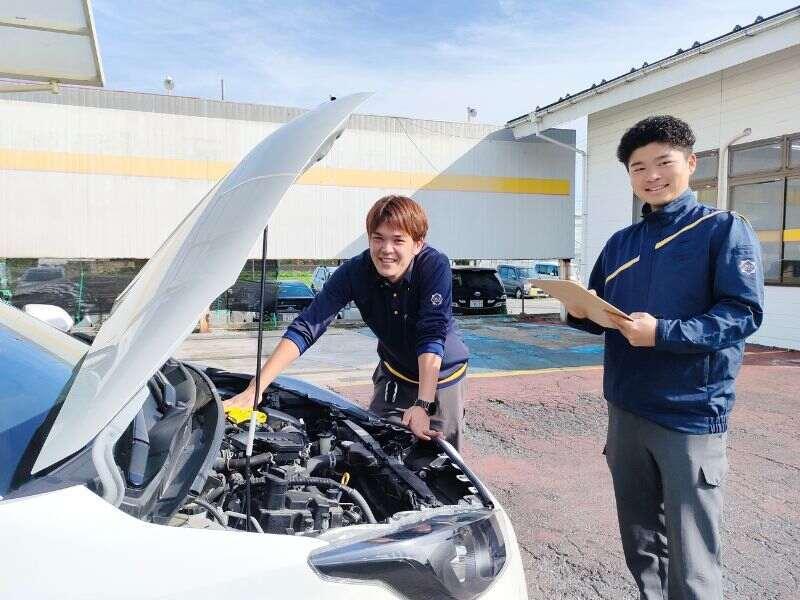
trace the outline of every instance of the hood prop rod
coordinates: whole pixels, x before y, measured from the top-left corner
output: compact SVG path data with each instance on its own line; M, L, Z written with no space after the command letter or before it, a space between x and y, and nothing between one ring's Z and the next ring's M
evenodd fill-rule
M251 463L256 423L256 413L260 398L260 383L263 342L264 301L266 282L266 263L268 232L268 225L263 229L262 244L262 254L260 278L259 312L257 342L257 357L255 374L255 390L252 409L250 417L245 456L245 485L246 499L245 508L246 514L245 527L246 531L250 531L251 513Z

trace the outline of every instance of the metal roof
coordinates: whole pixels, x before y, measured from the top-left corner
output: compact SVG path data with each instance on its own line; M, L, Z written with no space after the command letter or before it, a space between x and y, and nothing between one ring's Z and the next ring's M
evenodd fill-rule
M758 16L753 22L745 26L737 25L729 32L703 42L695 41L688 49L678 48L675 53L652 63L645 62L639 67L632 67L629 72L619 75L608 80L604 79L574 94L567 93L555 101L542 107L537 106L534 112L522 115L508 121L507 126L511 127L548 113L554 112L563 106L576 104L585 99L601 93L619 84L637 79L650 73L671 66L676 63L689 59L695 56L708 53L712 48L743 37L751 37L759 31L771 28L793 18L800 16L800 5L794 7L767 17Z

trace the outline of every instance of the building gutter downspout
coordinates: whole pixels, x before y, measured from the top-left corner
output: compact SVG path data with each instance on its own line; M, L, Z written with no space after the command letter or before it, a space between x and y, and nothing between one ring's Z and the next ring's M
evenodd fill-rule
M586 268L587 250L587 241L588 221L587 217L588 213L588 153L577 147L554 139L538 131L538 128L533 134L547 142L572 151L582 157L582 217L583 221L582 226L582 247L583 271L581 275L584 282L587 278L586 275L588 271Z
M587 257L588 207L588 153L578 147L560 141L550 137L540 132L538 128L539 124L535 118L535 114L530 114L526 120L525 125L533 125L533 134L543 140L554 145L567 149L582 156L582 241L582 268L581 279L586 283L588 279ZM566 311L562 302L560 311L562 320L566 320ZM571 278L571 274L563 273L564 278ZM515 129L516 127L509 124L510 128ZM517 123L516 126L522 125L524 123Z
M717 209L728 209L728 184L727 180L728 168L727 169L728 161L729 147L745 137L749 136L753 131L748 127L728 141L725 145L720 148L718 169L717 202Z

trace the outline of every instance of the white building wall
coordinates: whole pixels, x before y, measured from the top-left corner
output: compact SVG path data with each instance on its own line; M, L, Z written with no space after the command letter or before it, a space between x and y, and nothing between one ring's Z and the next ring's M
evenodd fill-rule
M0 219L0 257L97 258L147 258L153 253L182 218L227 170L264 137L301 110L79 88L63 88L61 95L16 95L0 97ZM574 163L572 153L537 140L515 141L510 131L487 125L438 122L356 115L328 155L291 189L270 221L269 257L273 258L347 258L365 248L364 221L367 210L378 197L390 193L412 195L426 207L431 221L429 242L455 258L488 258L573 257ZM560 181L561 191L547 193L548 187L499 193L497 189L542 180ZM260 256L260 245L257 241L252 256ZM556 132L569 138L574 132Z
M671 114L689 123L697 137L696 152L717 149L748 127L752 129L751 135L739 143L754 141L800 131L800 45L790 48L689 83L590 115L588 122L588 146L589 160L587 265L585 279L606 241L615 231L632 224L632 194L626 170L615 158L617 145L626 129L642 118L658 114ZM749 341L767 345L800 349L800 288L766 286L766 315L763 326Z

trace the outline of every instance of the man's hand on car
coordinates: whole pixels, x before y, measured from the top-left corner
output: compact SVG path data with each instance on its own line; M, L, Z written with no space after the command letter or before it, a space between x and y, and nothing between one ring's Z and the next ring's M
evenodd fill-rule
M633 347L654 347L656 340L656 333L657 319L648 313L644 312L635 312L630 314L632 322L611 313L607 313L610 319Z
M430 418L425 409L420 406L413 406L405 410L402 421L403 425L407 425L417 438L428 441L436 437L442 437L442 433L431 429L430 422Z
M227 400L223 401L223 408L230 408L234 407L252 409L253 407L255 392L255 386L252 384L242 392L232 397Z

